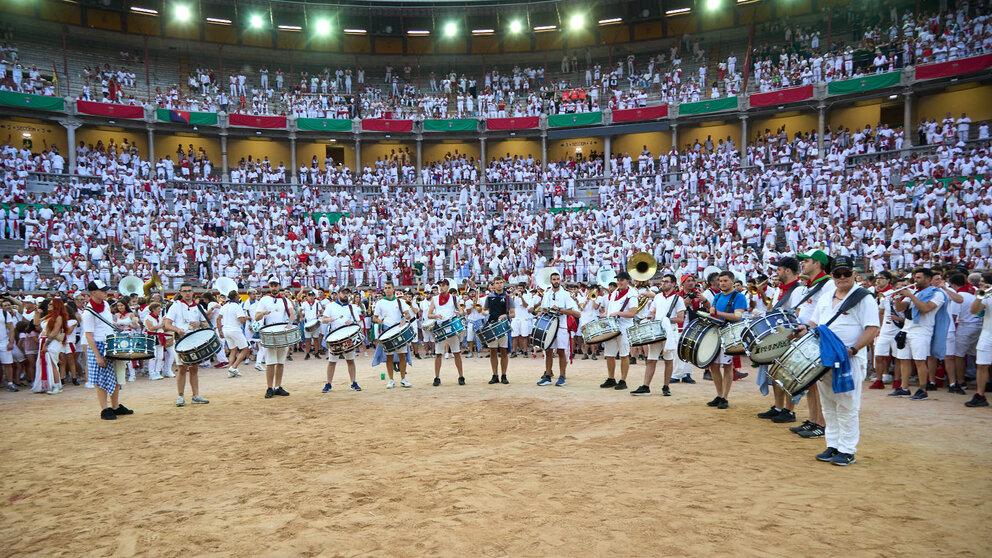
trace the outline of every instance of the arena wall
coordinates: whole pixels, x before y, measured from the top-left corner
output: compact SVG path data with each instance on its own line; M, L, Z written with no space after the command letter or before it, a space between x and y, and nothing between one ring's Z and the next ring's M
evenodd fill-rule
M636 159L645 145L653 156L657 157L660 153L664 153L670 151L672 147L671 142L671 132L648 132L646 133L638 133L614 136L611 141L611 152L619 154L628 152Z
M123 143L122 139L127 138L129 143L137 146L140 152L143 156L147 156L148 150L147 133L142 130L134 130L110 126L85 126L76 130L76 146L82 140L88 145L96 145L98 141L102 141L105 145L109 144L109 140L113 139L118 144ZM175 146L171 147L174 151Z
M231 167L236 166L242 157L247 159L250 154L254 160L263 160L266 155L273 166L278 166L281 161L289 169L291 165L291 160L288 142L272 140L263 138L258 139L250 138L228 138L228 160Z
M348 144L351 142L332 142L327 140L307 142L297 141L296 149L297 153L297 170L301 164L309 167L313 157L316 156L319 162L321 168L324 168L324 160L327 154L327 146L343 148L344 154L343 161L339 157L335 157L335 163L340 163L353 170L355 161L353 145Z
M26 118L10 117L0 121L0 142L8 142L19 149L23 144L23 139L31 139L33 153L39 153L49 146L56 145L63 157L67 158L67 137L66 130L55 122ZM30 134L26 138L25 134Z
M519 155L524 157L531 155L536 160L541 159L542 150L540 140L536 139L528 139L522 138L515 139L491 140L487 142L487 158L490 162L493 158L501 158L507 156Z
M188 150L190 143L197 152L202 147L215 168L220 169L222 164L222 153L219 138L215 136L202 136L195 133L170 133L155 132L155 149L154 154L156 159L163 158L167 155L171 155L173 160L176 161L176 151L179 145L183 146L184 152ZM234 161L229 156L229 161Z
M914 119L914 125L924 118L933 118L939 121L946 117L947 112L951 113L953 117L958 118L962 112L967 113L974 123L984 120L992 119L992 85L982 85L978 83L970 83L949 87L945 92L920 97Z
M376 140L374 141L363 141L361 147L361 160L363 167L374 163L377 159L388 160L397 154L408 152L409 161L416 165L416 143L412 141L384 140Z
M474 157L477 161L480 156L480 144L477 142L470 142L459 140L449 140L451 141L431 142L424 141L422 145L422 159L424 164L434 161L442 161L447 153L454 155L456 151L460 154L469 157Z
M697 139L701 144L705 143L707 137L711 137L715 146L721 139L725 140L729 137L739 146L741 139L741 126L739 121L735 115L732 119L704 122L694 127L680 126L678 130L678 140L679 144L683 149L687 146L691 146Z
M557 140L548 142L547 151L549 161L567 160L569 158L587 158L593 153L601 154L604 153L604 139L600 137L587 137L583 138L573 138Z
M881 121L881 100L872 100L845 107L835 108L828 111L828 122L831 129L836 130L840 127L844 127L852 129L862 128L867 124L875 127L877 123Z
M774 133L784 125L789 138L793 137L798 132L807 133L816 131L818 126L818 118L816 113L785 113L771 117L765 118L758 118L749 123L748 130L748 137L749 141L753 141L757 136L764 135L767 129L770 133Z

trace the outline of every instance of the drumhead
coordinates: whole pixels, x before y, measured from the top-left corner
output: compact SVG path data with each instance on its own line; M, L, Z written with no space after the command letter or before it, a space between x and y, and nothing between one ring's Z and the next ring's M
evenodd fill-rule
M214 330L205 328L190 332L183 336L175 345L177 351L185 351L192 350L205 344L215 335Z
M287 323L274 323L276 324L271 324L264 327L260 330L260 333L264 332L271 333L280 333L292 330L297 327L293 324Z
M337 342L349 338L361 330L360 326L353 324L349 324L335 329L328 334L326 338L326 342Z
M379 340L385 340L394 337L399 334L404 330L406 326L402 326L402 324L397 324L392 326L386 330L380 335Z
M317 319L313 319L305 323L305 329L313 329L319 326L321 320Z

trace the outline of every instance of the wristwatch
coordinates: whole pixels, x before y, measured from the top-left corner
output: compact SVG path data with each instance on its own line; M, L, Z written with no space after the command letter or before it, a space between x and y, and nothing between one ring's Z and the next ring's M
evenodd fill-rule
M852 356L858 352L858 351L855 347L851 346L852 347L849 347L850 352L851 350Z

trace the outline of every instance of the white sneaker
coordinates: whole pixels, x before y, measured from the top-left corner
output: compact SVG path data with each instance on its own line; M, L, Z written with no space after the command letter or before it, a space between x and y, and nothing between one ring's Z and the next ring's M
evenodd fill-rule
M400 384L402 387L406 387L407 388L412 387L412 383L408 381L408 380L404 378L405 379L401 379Z
M176 405L177 407L181 407L185 405L185 400L183 396L179 394L176 401Z
M446 353L444 357L445 359L449 359L451 358L451 354L450 353Z
M166 377L170 378L174 378L175 376L174 372L170 371L166 371L163 375Z
M389 380L386 385L386 389L391 389L395 387L395 383L394 380Z
M238 369L233 369L233 373L234 377L241 377L242 375Z
M128 382L134 382L136 379L134 374L130 374L127 379Z
M153 381L156 380L160 380L164 378L163 376L159 374L154 374L156 375L149 375L148 379Z
M209 400L206 399L199 395L194 395L192 398L192 402L195 404L208 404Z
M84 385L85 388L90 389L94 389L95 387L95 385L91 382L86 382Z
M259 371L263 371L265 370L263 366L256 361L254 368Z
M228 368L228 373L227 377L229 378L233 378L236 377L235 372L236 371L232 368Z

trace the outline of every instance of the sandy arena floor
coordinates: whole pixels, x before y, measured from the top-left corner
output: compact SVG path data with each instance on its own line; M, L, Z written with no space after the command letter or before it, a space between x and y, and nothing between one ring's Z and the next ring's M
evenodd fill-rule
M927 402L887 399L882 391L865 391L859 463L844 469L812 459L824 446L823 440L802 440L779 425L753 417L768 407L750 378L735 384L728 411L704 406L714 395L711 382L673 386L673 397L661 397L659 379L653 396L642 398L597 387L605 376L604 361L575 361L566 388L535 386L541 370L537 360L510 359L510 385L489 386L488 361L466 360L467 387L456 386L453 360L444 360L441 388L431 387L432 364L414 360L413 388L388 390L366 358L358 362L361 393L350 392L342 363L332 393L322 394L324 362L296 358L284 383L292 397L264 400L264 375L245 365L243 378L227 380L225 370L204 371L200 387L210 404L175 408L174 380L128 384L121 400L137 414L101 422L93 391L71 386L60 396L0 392L3 421L0 534L4 556L460 556L936 556L988 556L992 481L992 410L964 408L965 397L939 392ZM643 364L631 369L631 388L641 383Z

